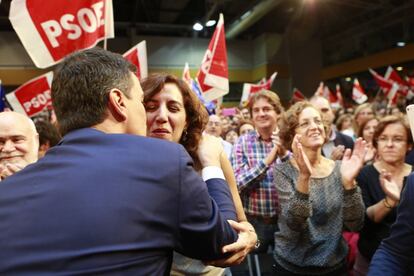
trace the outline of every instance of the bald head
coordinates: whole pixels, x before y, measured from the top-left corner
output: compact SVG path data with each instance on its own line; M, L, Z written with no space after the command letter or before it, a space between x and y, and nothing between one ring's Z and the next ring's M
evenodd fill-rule
M25 166L28 164L36 162L38 158L39 138L35 126L31 119L23 115L15 112L0 112L0 165L5 165L9 163Z

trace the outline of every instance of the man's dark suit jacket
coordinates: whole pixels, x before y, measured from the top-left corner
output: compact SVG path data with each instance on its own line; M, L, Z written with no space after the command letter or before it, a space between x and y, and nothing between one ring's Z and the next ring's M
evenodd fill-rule
M222 257L221 247L237 240L237 235L227 223L227 219L237 219L229 190L224 180L218 179L207 180L207 185L192 168L192 161L182 146L157 139L121 134L106 134L93 129L81 129L68 133L58 146L50 150L45 157L4 181L0 182L0 275L71 275L82 274L105 275L168 275L173 250L194 258L211 259Z
M334 140L334 145L336 146L340 145L344 145L345 149L350 148L352 151L354 144L353 139L347 135L344 134L340 132L335 130L336 137Z

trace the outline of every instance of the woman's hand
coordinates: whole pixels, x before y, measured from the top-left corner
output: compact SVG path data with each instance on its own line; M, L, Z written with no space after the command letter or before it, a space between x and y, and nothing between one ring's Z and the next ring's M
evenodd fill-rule
M387 200L387 201L391 201L396 205L399 201L402 188L402 186L400 187L392 178L390 173L389 173L385 170L381 170L380 177L380 184L382 189L386 196Z
M358 138L355 142L354 147L352 154L350 149L346 149L344 155L340 169L342 178L342 182L345 189L351 189L355 187L355 179L364 164L364 160L366 152L366 142L362 138Z
M367 151L364 159L364 163L368 162L374 159L374 158L376 154L376 151L375 147L371 144L373 143L368 143L367 146Z
M223 247L223 253L230 253L231 255L226 258L214 261L205 262L206 265L211 265L219 267L226 267L240 264L244 260L248 253L254 249L257 241L257 236L252 225L246 221L240 222L236 222L228 219L229 224L238 232L238 240L231 244L227 245Z
M300 144L301 135L297 134L296 134L293 140L292 145L293 157L298 167L300 174L304 176L309 177L312 175L312 167L308 158L304 151L303 150L301 142Z

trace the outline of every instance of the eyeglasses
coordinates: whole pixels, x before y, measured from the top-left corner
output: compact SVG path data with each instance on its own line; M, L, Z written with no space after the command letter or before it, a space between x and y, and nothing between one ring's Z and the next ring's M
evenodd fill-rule
M398 136L394 137L381 136L377 138L377 142L380 144L387 144L390 140L392 144L401 144L407 142L403 137Z
M254 108L252 109L252 113L255 113L256 114L260 112L261 109L263 113L269 113L275 109L272 107L264 107L262 108Z
M299 128L303 129L307 129L311 127L312 123L316 125L318 127L323 125L323 123L321 119L316 119L312 120L306 120L299 124L298 127Z

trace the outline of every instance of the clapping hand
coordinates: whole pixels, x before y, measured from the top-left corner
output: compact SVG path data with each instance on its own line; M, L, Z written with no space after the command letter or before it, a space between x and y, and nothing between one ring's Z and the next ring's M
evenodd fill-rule
M400 200L400 196L402 188L402 185L401 187L391 178L391 174L389 173L385 170L381 170L380 177L380 183L381 187L385 194L388 198L395 202L397 202Z
M344 145L340 145L336 146L333 150L331 154L330 159L335 160L341 160L343 157L345 149Z
M367 150L364 160L365 163L369 161L373 160L376 154L376 150L374 146L373 147L372 143L368 143L370 144L367 144Z
M8 163L6 164L1 164L0 167L0 174L1 180L3 180L8 177L19 171L25 167L27 165L15 163Z
M364 164L364 160L366 152L366 142L362 138L358 138L355 142L354 147L352 154L350 149L346 149L345 151L340 170L341 172L343 185L345 189L350 189L354 187L354 181L360 170Z
M309 160L307 156L303 150L302 144L300 143L301 135L297 134L296 134L293 140L292 145L293 157L295 160L300 172L302 175L311 176L312 174L312 167Z

